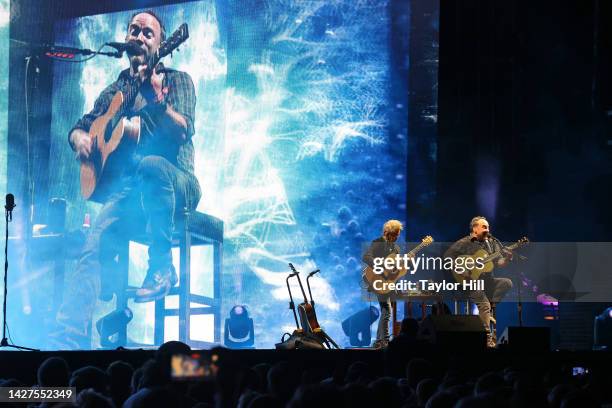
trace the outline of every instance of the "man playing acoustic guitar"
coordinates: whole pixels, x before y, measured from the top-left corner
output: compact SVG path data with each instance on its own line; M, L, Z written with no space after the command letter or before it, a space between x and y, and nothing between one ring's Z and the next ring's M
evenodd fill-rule
M121 73L116 81L108 86L96 99L93 110L83 116L69 133L69 143L81 161L88 160L95 150L89 132L93 122L106 113L114 96L120 91L125 95L134 95L122 109L122 115L128 118L138 117L140 121L140 140L134 154L126 160L125 169L118 180L113 180L112 192L102 200L103 206L88 237L73 278L69 283L65 300L58 313L57 322L63 330L62 338L71 343L63 346L71 348L89 348L91 320L97 297L109 301L112 297L111 281L117 280L111 275L116 268L115 257L130 236L146 232L150 238L148 270L142 287L133 294L136 302L146 302L163 298L177 282L176 271L172 265L171 244L175 215L182 213L183 208L195 209L201 197L201 191L194 173L194 149L191 139L194 134L195 106L196 102L194 85L188 73L165 68L160 64L149 66L165 37L165 29L159 17L149 10L134 14L128 24L125 41L132 46L128 51L130 66Z
M400 250L399 246L396 242L403 227L400 221L396 220L388 220L383 227L383 235L373 241L364 255L362 260L370 267L374 267L374 258L384 258L393 253L399 254ZM386 348L389 342L390 337L389 330L389 323L391 315L391 298L387 295L378 295L380 310L380 316L376 339L373 346L378 349Z
M454 243L444 254L445 257L449 257L454 259L462 255L470 255L475 253L479 250L484 249L488 254L492 254L500 250L504 255L495 262L495 267L504 267L512 258L512 253L504 249L498 240L491 235L488 222L483 216L475 216L470 223L470 234ZM490 330L491 314L491 302L496 303L500 302L505 294L512 288L512 280L505 278L494 278L491 273L483 273L480 278L484 281L484 286L485 290L472 290L468 292L469 299L477 305L479 311L479 315L485 327L487 334L487 347L495 347L495 340L492 335Z

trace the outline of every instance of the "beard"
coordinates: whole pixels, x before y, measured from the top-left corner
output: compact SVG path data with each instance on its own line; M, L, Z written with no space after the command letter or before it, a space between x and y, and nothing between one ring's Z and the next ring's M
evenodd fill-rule
M148 56L146 55L130 55L130 62L132 66L136 68L140 65L146 64L148 60Z
M127 43L131 46L126 49L126 52L129 57L132 66L147 64L151 57L151 51L141 42L132 40Z

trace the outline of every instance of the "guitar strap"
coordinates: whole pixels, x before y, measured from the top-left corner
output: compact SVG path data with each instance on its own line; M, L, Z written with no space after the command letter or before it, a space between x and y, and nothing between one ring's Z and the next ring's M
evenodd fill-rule
M486 239L485 241L486 245L487 249L486 247L488 253L491 254L493 253L493 250L491 246L490 239Z

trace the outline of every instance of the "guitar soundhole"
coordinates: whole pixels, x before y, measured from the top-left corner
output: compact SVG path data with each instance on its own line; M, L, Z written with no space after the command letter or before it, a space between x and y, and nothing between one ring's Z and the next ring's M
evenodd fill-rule
M110 140L112 136L115 125L114 120L108 122L105 129L104 136L105 143L108 143Z

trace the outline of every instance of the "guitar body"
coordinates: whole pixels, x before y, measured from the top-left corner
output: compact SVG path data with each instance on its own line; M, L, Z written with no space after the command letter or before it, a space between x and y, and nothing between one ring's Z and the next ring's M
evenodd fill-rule
M120 116L121 107L124 101L123 92L117 92L113 98L106 112L92 122L89 133L91 138L92 146L90 157L86 160L82 160L80 172L81 190L82 196L86 199L99 202L104 200L116 175L122 169L109 169L109 157L118 150L125 150L126 154L131 154L140 139L140 117L135 117L130 120Z
M490 273L494 268L494 261L484 262L484 266L480 268L476 267L469 269L465 268L465 270L463 273L459 273L453 270L453 276L457 282L461 282L464 280L478 280L483 273ZM474 265L477 258L484 259L489 255L483 248L471 255L463 255L456 258L461 258L472 259ZM463 264L464 266L466 261L465 260Z
M131 103L139 90L135 87L127 91L127 96L118 91L113 97L107 111L102 115L94 120L89 131L92 145L91 154L88 159L81 162L80 176L82 196L88 200L103 202L112 189L113 182L119 177L123 171L126 155L130 155L140 140L140 117L134 117L130 119L121 116L123 102ZM146 63L151 67L156 67L160 59L170 54L189 38L188 24L181 24L177 30L161 44L155 55Z
M375 281L381 281L381 285L388 283L394 283L407 274L407 268L402 268L386 269L380 274L374 273L374 269L368 265L362 270L362 280L367 287L366 289L371 292L382 295L390 293L391 289L375 289L373 285ZM413 258L419 251L432 243L434 239L430 236L427 236L422 239L421 243L408 253L406 255L407 258ZM395 266L395 260L397 253L394 251L387 255L385 259L392 259ZM384 288L388 286L380 286Z
M303 329L307 332L314 332L320 330L320 326L318 322L314 308L310 303L305 302L298 305L298 312L300 317L300 321Z
M481 249L470 255L466 255L458 256L457 259L462 258L469 258L473 259L473 264L476 265L476 261L479 257L483 265L482 267L475 267L471 269L465 268L465 260L462 267L466 270L462 273L459 273L454 270L452 271L455 280L460 283L466 280L476 280L480 278L483 273L490 273L495 267L495 262L504 256L503 252L497 251L491 254L489 254L485 249ZM505 248L508 251L512 251L520 247L529 243L529 239L527 237L523 237L515 243Z
M407 269L403 268L397 269L387 269L381 274L376 274L371 266L366 266L362 272L362 276L364 280L367 284L369 289L379 294L387 294L392 291L387 289L385 290L380 290L374 289L373 285L375 281L380 280L382 284L395 282L407 274ZM397 253L393 252L386 257L392 259L394 263L396 254Z

